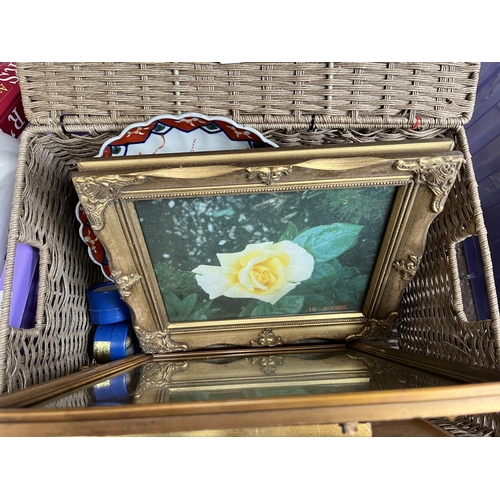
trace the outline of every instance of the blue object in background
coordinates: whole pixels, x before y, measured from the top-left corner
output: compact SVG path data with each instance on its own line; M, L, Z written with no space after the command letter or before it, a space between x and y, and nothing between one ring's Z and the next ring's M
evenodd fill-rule
M467 134L475 172L492 259L496 288L500 291L500 62L484 62L481 67L475 107L471 122L465 127ZM478 319L482 320L491 318L484 271L478 238L472 237L464 241L464 247Z
M93 348L94 359L99 363L104 363L124 358L138 352L138 347L135 337L132 332L132 328L130 320L117 323L99 325L94 336Z
M105 403L109 405L115 404L119 404L124 401L129 397L129 387L128 373L118 375L98 384L93 387L93 391L96 401L102 404Z
M91 322L96 325L108 325L124 321L130 319L130 311L127 305L121 298L115 284L110 282L106 282L92 287L87 290L87 294L89 309L89 313Z

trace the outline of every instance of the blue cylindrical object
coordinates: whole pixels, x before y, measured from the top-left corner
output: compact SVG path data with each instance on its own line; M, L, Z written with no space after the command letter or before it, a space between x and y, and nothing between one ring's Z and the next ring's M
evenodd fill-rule
M96 401L102 403L106 403L110 405L114 404L118 404L129 396L129 374L125 373L113 377L106 381L98 384L93 387L93 391Z
M90 318L92 323L98 325L104 325L116 323L130 319L130 311L126 303L122 300L114 283L103 283L92 287L87 290L87 294Z
M95 360L99 363L103 363L124 358L137 352L136 342L132 332L130 321L124 321L115 324L98 326L94 336L93 349L93 355Z

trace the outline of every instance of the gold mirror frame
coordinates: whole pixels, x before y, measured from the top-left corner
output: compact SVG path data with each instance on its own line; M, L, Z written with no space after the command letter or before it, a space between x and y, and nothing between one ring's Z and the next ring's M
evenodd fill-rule
M147 353L164 353L193 350L211 346L259 346L266 347L296 343L313 339L348 340L359 339L368 340L388 337L398 312L401 293L417 271L425 245L428 227L443 207L463 161L462 153L453 150L454 143L449 140L427 141L305 148L268 148L256 150L182 154L155 156L99 158L80 161L73 182L93 230L105 246L113 277L122 297L131 309L134 327L142 350ZM362 309L355 312L334 312L198 321L170 321L164 303L135 206L136 201L219 196L328 190L379 186L396 186L395 198L371 277Z

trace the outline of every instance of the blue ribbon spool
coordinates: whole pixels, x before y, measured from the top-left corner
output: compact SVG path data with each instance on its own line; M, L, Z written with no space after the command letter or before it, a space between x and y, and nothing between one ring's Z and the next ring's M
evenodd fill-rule
M106 325L121 322L130 319L130 311L126 303L122 300L114 283L103 283L92 287L87 290L87 295L89 307L89 314L92 323L98 325Z
M131 324L128 320L114 324L98 326L94 336L93 349L93 355L95 360L99 363L103 363L124 358L137 352L137 346L131 330Z

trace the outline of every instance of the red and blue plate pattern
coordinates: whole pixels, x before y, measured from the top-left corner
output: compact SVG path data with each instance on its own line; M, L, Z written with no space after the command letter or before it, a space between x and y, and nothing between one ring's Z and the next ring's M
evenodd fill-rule
M268 147L277 147L277 145L264 137L261 133L254 129L240 125L229 119L220 117L210 117L195 113L178 116L166 115L158 116L145 123L135 123L124 129L119 136L110 139L104 143L97 157L112 157L191 152L250 149ZM104 247L93 231L84 211L78 203L76 210L77 217L80 222L80 236L87 245L89 254L92 260L101 267L102 271L106 278L111 280L109 267Z

